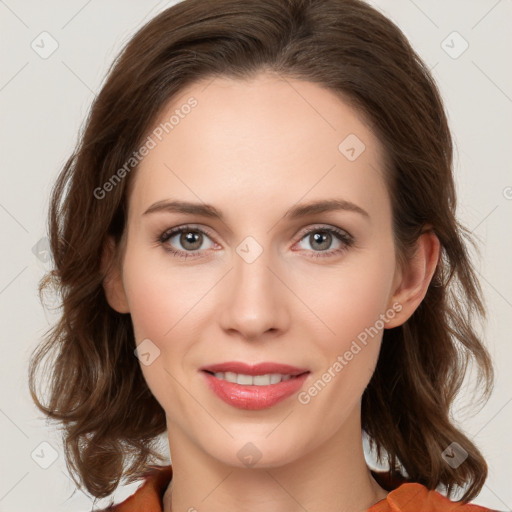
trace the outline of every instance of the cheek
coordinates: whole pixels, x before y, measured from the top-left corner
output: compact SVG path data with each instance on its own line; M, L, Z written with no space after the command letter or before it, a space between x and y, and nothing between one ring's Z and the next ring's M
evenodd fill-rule
M206 295L209 286L201 277L169 264L165 254L157 257L136 249L126 253L123 267L124 285L128 300L137 345L148 340L157 347L149 344L149 351L153 360L148 364L141 364L142 373L152 393L167 412L177 410L184 411L191 407L187 395L180 392L181 387L176 385L176 380L187 386L186 379L191 377L184 372L188 353L198 335L194 330L199 322L194 322L195 305L199 308L198 299Z
M315 345L317 353L321 355L321 364L314 378L298 398L309 413L308 418L322 417L326 436L332 434L346 419L357 406L364 391L369 382L377 364L384 326L382 315L392 318L395 312L387 310L394 268L394 259L392 250L387 257L381 253L380 257L360 259L350 270L346 267L323 282L316 281L315 293L310 293L308 299L315 304L312 308L322 320L324 327L321 331L324 335L316 334ZM320 284L328 285L329 293L321 292ZM312 276L309 282L310 286L314 280Z
M174 309L168 307L172 304L173 293L165 293L165 290L158 281L157 277L142 271L136 275L131 274L124 285L127 291L130 310L137 344L143 339L148 338L159 346L159 340L172 326L174 322L168 313Z
M207 293L208 285L204 278L204 274L188 272L169 262L164 253L155 258L154 254L146 254L142 251L138 252L135 250L127 253L124 263L124 283L137 341L148 337L158 344L168 337L175 336L175 332L184 324L191 323L188 315L193 314L193 309L198 300Z
M373 325L386 308L393 276L394 262L393 249L373 252L354 257L338 266L329 268L307 265L283 269L285 281L289 282L303 305L297 304L298 309L294 311L293 300L282 304L293 317L299 309L303 312L294 318L299 322L308 322L311 329L318 330L318 341L327 340L327 347L336 339L343 344L357 336L364 329ZM187 328L188 338L198 323L193 319L207 307L210 315L215 307L212 303L221 291L216 286L222 287L224 283L219 283L219 273L207 265L200 265L190 268L169 261L172 256L164 253L155 256L154 248L149 252L133 249L127 251L124 263L124 284L128 299L137 342L148 337L159 346L167 339L176 338L182 329ZM312 323L316 323L318 327L313 327Z
M360 337L364 338L364 334L369 329L382 331L381 315L386 313L392 289L395 263L393 249L368 257L354 258L349 264L340 266L338 270L327 273L312 273L307 280L303 280L301 286L301 294L307 298L307 303L310 308L322 322L324 335L318 337L319 342L323 344L327 352L334 350L347 350L352 341Z

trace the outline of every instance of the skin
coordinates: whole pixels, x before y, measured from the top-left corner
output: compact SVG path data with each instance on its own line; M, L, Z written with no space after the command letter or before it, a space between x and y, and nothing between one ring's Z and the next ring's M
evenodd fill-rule
M105 248L105 263L113 262L118 249L120 265L111 265L105 283L106 298L115 310L131 314L137 344L149 338L161 353L150 365L140 365L149 387L165 411L174 477L164 497L164 512L185 510L279 512L363 511L388 495L373 479L365 461L361 439L361 397L376 366L383 329L306 405L293 396L271 408L258 411L240 410L226 404L210 391L198 369L205 365L231 360L253 363L271 361L305 367L311 371L302 389L307 390L346 351L361 332L375 324L381 314L386 315L385 329L404 323L423 299L439 257L439 241L427 232L419 238L415 257L400 269L393 241L390 200L383 174L384 148L358 113L334 94L316 84L261 73L247 81L222 78L194 83L167 105L156 125L193 95L199 104L144 158L132 179L126 233L119 249L110 241ZM291 221L284 214L292 206L325 199L344 199L367 211L367 216L353 211L324 212ZM166 199L209 203L224 213L224 220L167 211L144 214L153 204ZM177 234L165 243L157 240L167 229L190 224L208 231L194 248ZM350 134L354 134L367 146L357 159L350 162L337 147ZM326 227L337 227L353 236L353 244L347 247L334 236L321 245L312 236ZM255 239L263 252L250 264L235 251L248 235ZM250 441L262 456L256 464L248 468L236 454ZM195 254L181 260L164 247ZM313 255L342 248L341 252L317 259ZM398 304L402 310L391 318L385 313Z

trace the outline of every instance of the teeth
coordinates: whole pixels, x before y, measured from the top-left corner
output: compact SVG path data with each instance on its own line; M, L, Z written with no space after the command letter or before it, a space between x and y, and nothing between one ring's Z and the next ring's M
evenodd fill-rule
M248 385L263 386L280 383L280 382L289 380L291 377L290 375L276 374L269 374L253 376L231 372L218 372L213 374L217 378L233 383L244 385Z

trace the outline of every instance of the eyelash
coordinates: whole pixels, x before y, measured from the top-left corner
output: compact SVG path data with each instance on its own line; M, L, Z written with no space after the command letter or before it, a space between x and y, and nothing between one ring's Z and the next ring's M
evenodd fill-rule
M337 249L326 251L313 251L315 254L310 257L317 258L325 258L340 254L345 251L354 244L354 238L347 232L338 228L320 226L316 226L303 233L300 238L299 242L313 233L319 232L330 233L342 243L343 247ZM189 225L179 227L167 230L160 235L157 241L163 246L165 250L171 253L175 256L182 259L186 259L190 257L194 258L199 257L194 254L201 251L182 251L174 249L170 244L167 244L168 240L177 234L185 233L189 232L200 233L210 238L213 238L208 231L200 228Z

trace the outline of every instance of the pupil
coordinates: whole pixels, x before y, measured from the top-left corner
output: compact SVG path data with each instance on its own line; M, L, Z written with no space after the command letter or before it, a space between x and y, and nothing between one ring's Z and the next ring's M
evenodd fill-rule
M321 247L319 248L323 249L327 249L329 246L329 241L330 234L325 232L317 232L317 233L313 235L315 242L320 242ZM324 234L319 234L319 233L323 233ZM322 241L323 239L323 243L322 245Z
M190 232L184 233L182 235L182 240L181 241L184 247L187 247L186 243L187 244L191 244L194 246L192 247L188 247L190 249L196 249L200 247L201 245L201 241L199 237L199 233L197 233L189 231Z

